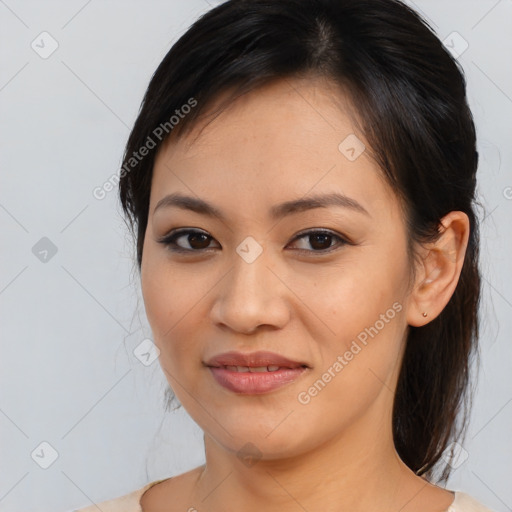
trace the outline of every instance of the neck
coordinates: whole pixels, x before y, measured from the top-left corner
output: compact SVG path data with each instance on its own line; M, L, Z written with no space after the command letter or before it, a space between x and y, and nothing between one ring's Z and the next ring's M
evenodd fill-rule
M263 455L260 460L242 461L237 453L226 449L209 436L205 434L206 463L196 483L197 494L209 511L225 510L228 502L232 510L280 512L297 511L299 506L305 510L347 511L371 510L375 512L402 508L415 492L429 484L413 473L399 458L394 448L390 421L381 422L377 428L370 417L354 425L350 429L307 452L276 460L271 460Z

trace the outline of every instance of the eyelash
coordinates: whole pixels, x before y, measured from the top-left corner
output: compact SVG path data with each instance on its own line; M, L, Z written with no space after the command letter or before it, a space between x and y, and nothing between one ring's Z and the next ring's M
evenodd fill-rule
M209 250L212 248L196 249L187 249L180 247L176 244L176 240L191 234L200 235L204 235L212 240L215 239L203 231L192 229L179 229L174 232L172 231L157 241L163 245L169 250L176 253L201 253ZM319 235L328 236L338 240L338 243L326 249L318 250L299 249L297 250L303 253L310 253L325 254L330 253L346 245L355 245L344 237L332 231L324 229L312 229L300 233L290 242L292 243L308 236Z

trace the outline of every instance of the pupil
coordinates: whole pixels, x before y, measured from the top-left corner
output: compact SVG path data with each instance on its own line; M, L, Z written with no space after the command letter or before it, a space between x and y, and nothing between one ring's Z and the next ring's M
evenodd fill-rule
M192 247L198 249L206 248L209 245L208 236L204 234L190 234L189 237L189 242L191 246ZM195 246L194 242L197 242Z
M310 235L310 243L313 248L320 249L325 249L330 247L331 235L325 234L317 234L315 235ZM320 240L320 244L315 244L317 243L312 242L312 240L316 240ZM320 245L320 247L317 246Z

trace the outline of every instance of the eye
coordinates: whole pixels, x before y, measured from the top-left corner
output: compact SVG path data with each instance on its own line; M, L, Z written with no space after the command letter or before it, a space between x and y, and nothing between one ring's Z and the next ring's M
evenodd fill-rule
M214 248L209 245L215 239L204 231L189 229L180 229L168 234L157 241L172 251L186 253L199 252ZM300 233L292 240L291 244L299 242L299 251L322 253L330 252L338 248L347 244L352 244L347 239L329 230L320 230L316 229Z
M199 252L210 248L209 246L213 238L205 232L197 230L185 229L180 229L169 234L157 241L168 248L170 250L176 252Z
M296 236L292 242L299 241L301 246L299 250L310 252L329 252L347 244L352 244L348 240L333 232L328 230L309 230L311 231L304 232ZM308 244L313 250L307 248ZM334 241L336 244L332 245Z

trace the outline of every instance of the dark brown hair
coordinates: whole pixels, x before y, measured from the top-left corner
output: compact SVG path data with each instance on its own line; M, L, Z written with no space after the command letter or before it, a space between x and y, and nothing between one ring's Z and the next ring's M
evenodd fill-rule
M223 91L231 91L223 107L235 97L276 80L313 76L325 78L343 87L350 96L373 156L404 206L411 250L418 243L437 239L441 218L454 209L466 213L470 222L470 236L462 271L456 290L442 313L423 327L410 327L394 402L393 417L394 442L399 456L415 472L432 480L442 461L441 456L452 440L460 440L465 431L470 401L470 369L473 355L477 355L478 313L480 278L478 267L478 226L474 210L477 162L475 126L466 99L466 84L462 70L425 21L402 2L395 0L230 0L201 16L170 49L151 79L125 150L119 190L121 203L137 243L137 262L140 269L149 204L153 165L157 151L170 134L179 138ZM450 473L449 463L441 468L439 480L446 481ZM150 148L143 158L133 159L142 147Z

